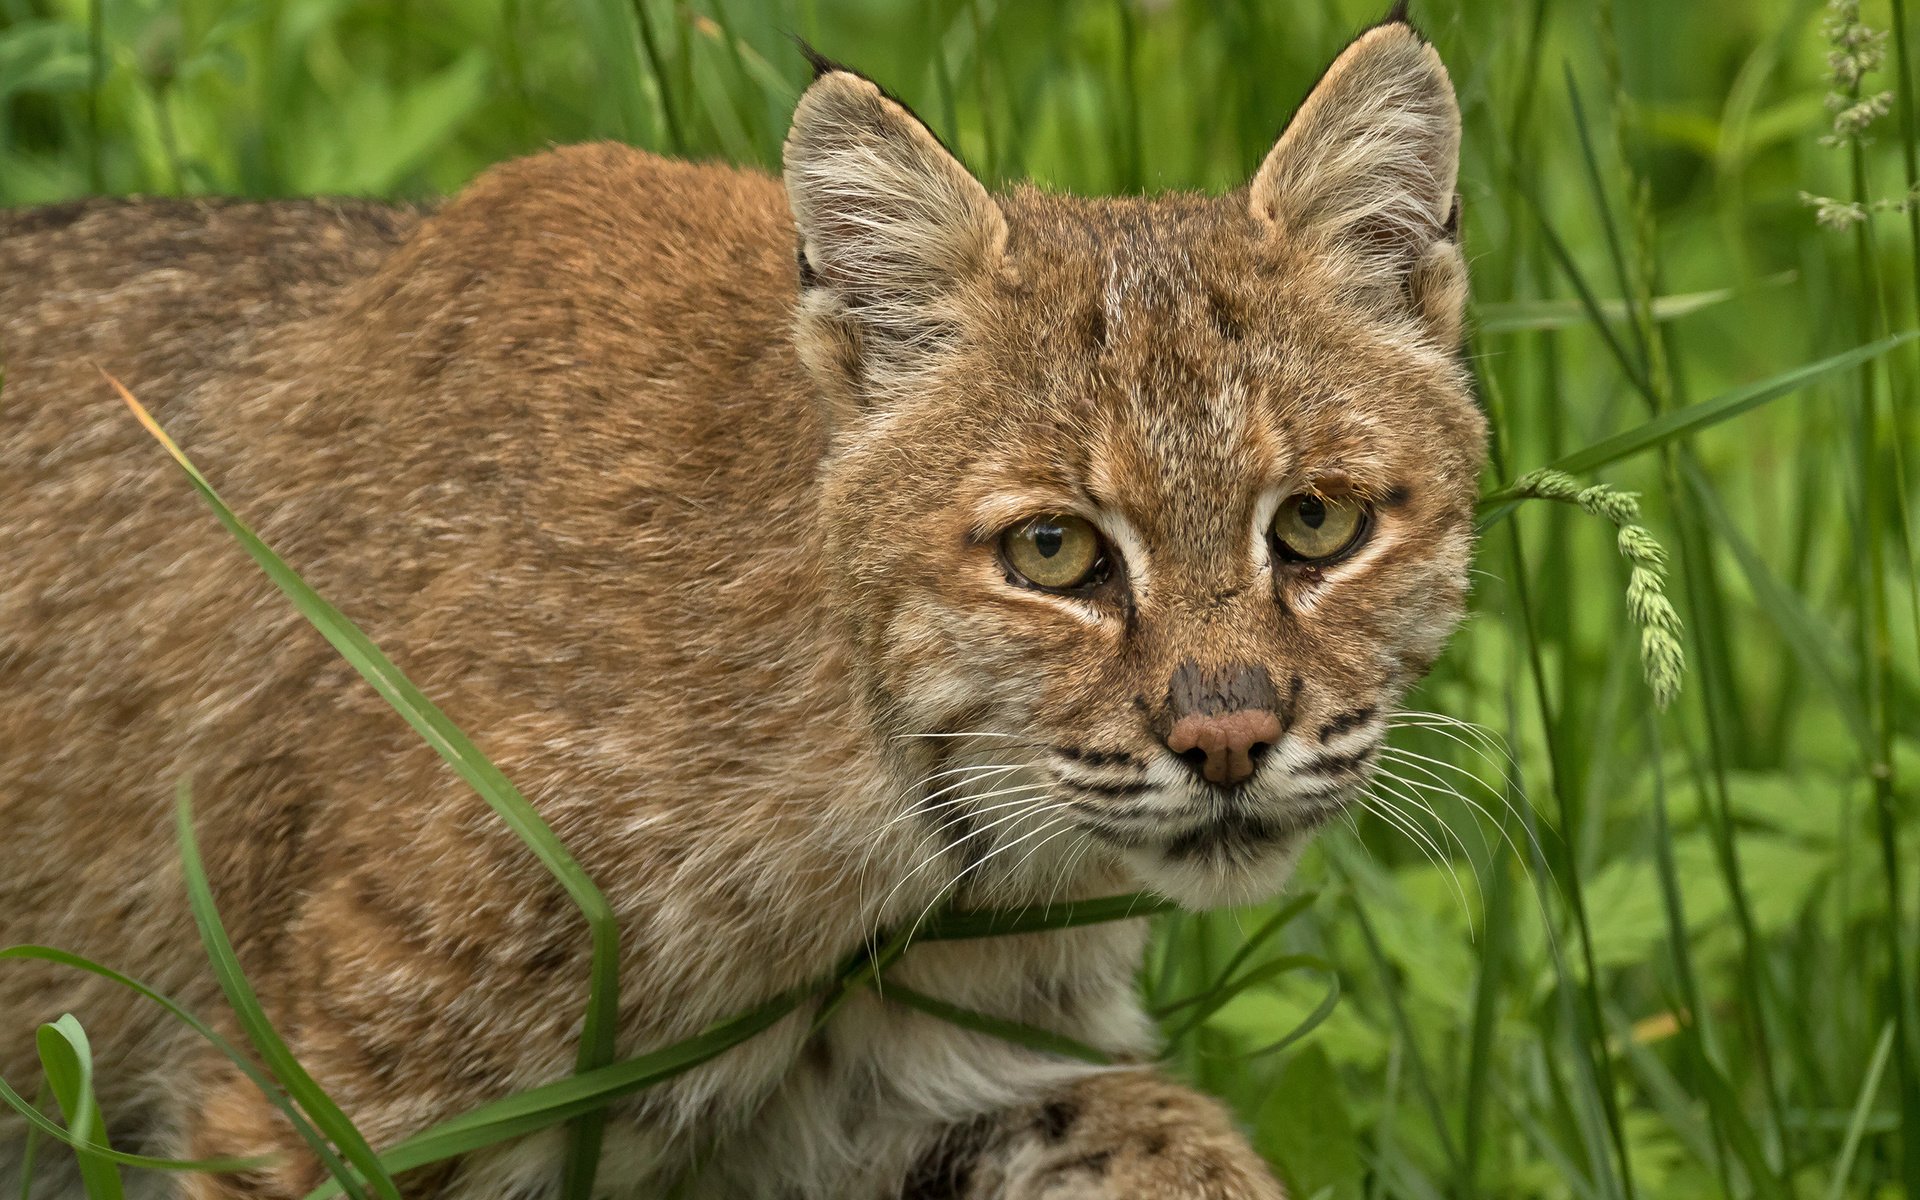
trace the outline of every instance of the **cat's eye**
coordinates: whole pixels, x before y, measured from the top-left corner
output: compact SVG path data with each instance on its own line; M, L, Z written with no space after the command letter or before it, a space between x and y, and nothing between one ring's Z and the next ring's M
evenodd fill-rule
M1099 583L1105 578L1107 566L1104 544L1099 534L1087 520L1067 514L1050 514L1028 520L1005 531L999 541L1001 555L1007 567L1026 582L1038 588L1053 591L1071 591Z
M1273 521L1272 535L1281 557L1289 561L1305 563L1322 563L1338 558L1353 549L1365 535L1369 523L1367 508L1353 498L1327 497L1304 493L1290 498L1282 504Z

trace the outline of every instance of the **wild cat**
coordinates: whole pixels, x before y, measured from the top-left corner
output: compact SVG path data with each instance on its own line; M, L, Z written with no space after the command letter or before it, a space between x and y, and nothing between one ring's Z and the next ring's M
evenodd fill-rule
M825 63L797 106L781 178L590 144L502 165L432 212L357 203L94 203L0 214L0 828L0 942L52 942L138 976L207 1014L222 1006L189 917L170 822L174 781L190 776L216 894L250 976L295 1052L376 1147L572 1068L589 951L579 914L518 841L272 590L102 385L94 363L125 379L267 541L366 630L524 790L612 900L624 938L620 1053L641 1054L819 977L872 937L942 904L1014 904L1146 888L1196 907L1255 899L1279 889L1304 840L1363 788L1395 702L1432 662L1462 611L1484 429L1458 355L1466 272L1455 238L1458 108L1439 56L1397 15L1352 42L1306 99L1247 186L1231 194L1099 199L983 188L910 111L860 75ZM654 1196L715 1141L693 1195L778 1198L1277 1197L1280 1189L1218 1105L1153 1073L1154 1037L1132 989L1146 930L1135 922L912 948L889 977L949 1002L1071 1035L1135 1066L1099 1069L969 1032L861 991L816 1033L807 1009L711 1063L613 1109L599 1184L610 1196ZM92 1034L119 1142L196 1155L275 1155L261 1170L178 1181L188 1197L298 1198L322 1180L319 1165L250 1083L153 1008L86 976L11 963L0 969L0 1073L31 1079L33 1025L71 1010ZM560 1131L402 1177L416 1196L539 1196L557 1187Z

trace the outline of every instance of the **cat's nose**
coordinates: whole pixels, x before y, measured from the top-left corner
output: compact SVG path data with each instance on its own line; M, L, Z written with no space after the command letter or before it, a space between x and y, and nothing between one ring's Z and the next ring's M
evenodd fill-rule
M1163 738L1170 751L1190 764L1204 779L1219 786L1235 786L1252 776L1263 753L1277 743L1286 731L1277 711L1277 697L1267 670L1251 663L1204 669L1190 659L1175 670L1169 685Z
M1284 731L1278 718L1273 712L1249 709L1214 715L1193 714L1175 721L1166 738L1168 748L1196 768L1206 780L1220 786L1236 785L1251 777L1262 754L1278 741Z

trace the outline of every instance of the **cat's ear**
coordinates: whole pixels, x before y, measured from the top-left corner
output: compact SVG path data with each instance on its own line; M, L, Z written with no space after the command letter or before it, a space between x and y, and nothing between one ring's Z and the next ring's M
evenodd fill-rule
M1347 283L1375 293L1381 303L1404 304L1437 344L1457 347L1466 293L1466 266L1457 244L1457 178L1461 120L1452 84L1440 57L1396 11L1396 16L1362 34L1336 60L1307 97L1258 170L1248 193L1252 214L1272 232L1326 257Z
M969 294L992 278L1002 260L1007 232L1004 216L988 192L909 110L862 76L816 59L817 77L799 101L784 151L784 179L799 238L800 301L796 337L801 356L824 389L857 406L906 392L958 339Z

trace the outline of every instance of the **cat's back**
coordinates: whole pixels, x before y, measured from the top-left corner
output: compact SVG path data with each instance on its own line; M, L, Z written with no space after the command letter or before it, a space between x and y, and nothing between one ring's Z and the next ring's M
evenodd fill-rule
M370 617L416 593L429 576L501 549L481 543L512 535L524 564L576 579L691 525L802 503L821 433L787 337L794 283L792 228L778 181L754 172L667 160L612 143L568 147L497 166L435 211L357 201L87 201L0 214L0 532L17 570L0 606L0 676L67 611L97 621L114 585L146 569L139 557L221 537L100 376L123 380L236 504L304 571L385 542L387 552L334 583ZM751 527L726 534L736 549L751 549Z
M95 199L21 210L0 210L0 361L7 364L17 413L25 391L50 386L77 362L94 362L125 375L185 384L266 330L325 306L342 286L371 274L420 221L417 209L350 200L279 201Z
M262 674L263 639L285 640L292 616L100 379L108 371L138 394L240 513L316 586L459 707L461 682L492 704L559 704L591 723L604 702L631 702L635 676L672 691L683 664L766 658L792 623L765 617L805 611L813 471L824 435L787 335L794 292L794 236L780 183L762 173L667 160L616 144L588 144L499 165L433 212L361 202L90 202L0 214L0 543L11 566L0 580L0 761L13 779L101 783L109 759L156 767L197 712L225 706ZM2 787L0 807L16 807L20 788Z
M724 380L784 342L792 285L793 235L778 182L760 173L666 159L605 142L562 148L496 166L438 210L357 200L95 199L0 212L0 349L13 423L52 408L95 407L101 369L125 381L159 414L174 408L190 421L207 405L182 403L238 389L242 371L271 383L277 358L389 368L372 390L430 381L457 357L498 370L552 373L595 365L668 373L682 384ZM15 437L11 467L46 452Z
M228 846L223 891L253 897L234 914L241 940L270 944L297 881L303 823L317 796L345 794L362 772L411 797L443 783L439 766L268 585L99 377L108 370L141 397L241 514L316 587L357 622L534 794L544 778L605 778L607 761L638 764L704 738L748 693L776 713L770 664L792 661L796 626L811 620L810 491L822 433L787 335L794 288L794 236L779 183L763 174L663 160L625 147L590 144L505 163L432 212L362 203L93 202L0 215L0 554L0 804L11 838L0 858L0 906L20 917L17 940L51 940L128 967L193 960L165 816L174 780L192 774L208 844ZM127 892L129 878L151 894L139 923L94 916L65 900L79 891ZM33 994L24 977L0 983L0 1017ZM610 739L646 735L646 755Z

